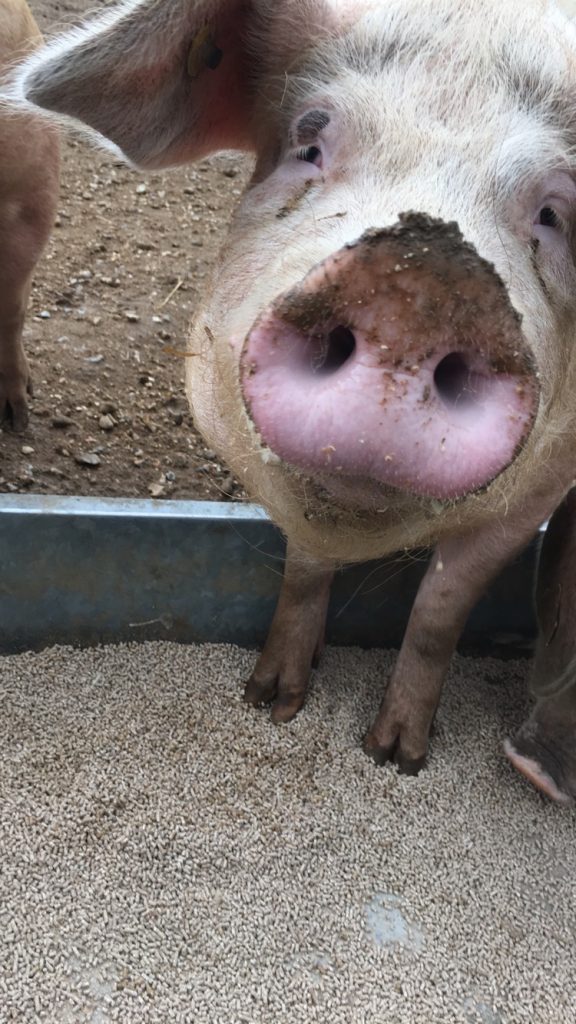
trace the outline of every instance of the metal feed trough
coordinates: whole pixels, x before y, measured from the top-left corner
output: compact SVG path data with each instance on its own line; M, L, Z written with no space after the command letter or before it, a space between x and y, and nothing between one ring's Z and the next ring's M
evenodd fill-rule
M0 495L0 653L13 653L58 644L85 645L159 639L186 642L227 642L255 647L264 641L279 589L284 548L282 537L259 507L248 504ZM396 557L339 571L333 588L328 625L328 641L340 645L399 647L425 563L426 555ZM531 599L536 549L535 543L502 575L471 615L459 649L467 653L518 655L529 651L535 631Z

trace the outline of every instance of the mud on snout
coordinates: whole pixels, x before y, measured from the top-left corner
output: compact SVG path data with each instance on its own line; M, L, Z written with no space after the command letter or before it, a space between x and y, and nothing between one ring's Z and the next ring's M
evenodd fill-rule
M485 487L514 460L528 438L538 410L539 388L535 364L502 281L493 268L464 240L457 226L414 213L402 215L395 226L369 232L313 268L297 286L280 296L259 317L243 343L240 372L244 404L264 450L269 449L285 463L318 479L330 489L330 481L359 478L417 495L443 500L455 499Z

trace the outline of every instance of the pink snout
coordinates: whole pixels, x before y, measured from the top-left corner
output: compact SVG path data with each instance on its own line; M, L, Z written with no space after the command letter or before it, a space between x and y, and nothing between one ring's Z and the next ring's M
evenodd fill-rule
M244 342L241 368L242 386L246 407L264 445L288 464L316 476L360 477L434 499L454 499L483 487L511 463L530 433L540 396L533 363L505 289L492 267L463 241L456 227L416 215L406 215L395 228L369 234L313 269L299 286L279 298L259 319Z

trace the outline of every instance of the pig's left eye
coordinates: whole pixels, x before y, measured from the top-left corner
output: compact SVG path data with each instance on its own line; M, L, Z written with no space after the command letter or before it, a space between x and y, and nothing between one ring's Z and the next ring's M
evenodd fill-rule
M303 147L298 150L296 155L298 160L313 164L318 167L322 167L322 153L319 147L313 145L309 146Z

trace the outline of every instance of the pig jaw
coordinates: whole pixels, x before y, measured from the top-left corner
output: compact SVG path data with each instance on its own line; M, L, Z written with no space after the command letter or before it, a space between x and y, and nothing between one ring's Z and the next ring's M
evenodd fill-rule
M277 299L257 321L245 341L241 357L241 384L247 412L267 458L270 451L286 464L318 480L330 494L343 497L357 486L367 503L391 488L419 496L443 500L455 499L483 488L512 462L530 434L540 397L533 362L503 285L491 266L464 242L456 226L411 213L390 229L369 232L313 269L299 285Z

